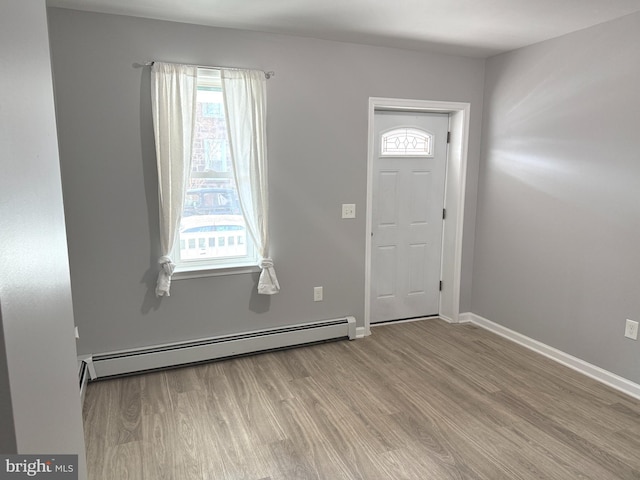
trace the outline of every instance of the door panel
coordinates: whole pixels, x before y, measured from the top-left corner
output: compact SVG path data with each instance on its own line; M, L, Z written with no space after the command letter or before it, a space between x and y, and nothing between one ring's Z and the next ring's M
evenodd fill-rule
M429 192L432 192L432 182L433 176L431 172L423 171L413 171L410 180L409 190L410 188L409 214L412 221L412 225L420 225L428 223L428 212L425 207L428 203Z
M416 294L425 294L425 280L426 274L425 269L427 258L426 251L428 247L426 243L421 244L411 244L409 248L409 266L410 264L409 279L410 279L408 293L409 295Z
M398 172L385 171L380 173L379 180L379 184L380 194L378 198L379 224L387 226L395 226L397 223L398 208L397 201L397 192Z
M393 271L397 263L397 248L394 246L383 246L378 249L379 263L381 269L387 271ZM390 298L395 297L395 277L390 275L387 276L382 278L381 277L378 283L378 298Z
M439 309L439 287L441 263L444 191L447 153L446 139L448 128L448 114L441 114L376 111L375 119L376 144L375 148L373 189L371 281L371 323L438 314ZM392 135L383 135L391 131Z

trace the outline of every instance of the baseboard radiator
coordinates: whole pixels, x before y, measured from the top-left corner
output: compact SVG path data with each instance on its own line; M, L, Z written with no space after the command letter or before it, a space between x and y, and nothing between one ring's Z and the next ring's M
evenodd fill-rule
M78 375L81 404L84 404L84 399L86 391L86 387L90 377L88 362L83 359L78 359Z
M108 377L202 362L260 352L343 338L356 339L356 326L354 317L350 317L299 324L292 326L260 330L239 334L215 337L186 342L180 342L136 349L93 355L89 359L85 358L92 380Z

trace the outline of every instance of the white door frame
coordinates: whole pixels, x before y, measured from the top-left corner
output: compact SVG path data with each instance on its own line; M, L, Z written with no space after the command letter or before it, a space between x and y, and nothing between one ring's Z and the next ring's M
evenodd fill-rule
M445 194L445 207L447 214L444 224L441 278L443 282L443 288L440 295L439 317L451 323L459 323L463 228L470 112L470 103L462 102L449 102L369 97L368 126L367 202L365 284L364 327L363 337L370 334L370 310L372 243L371 237L372 227L374 143L376 140L374 128L374 119L376 110L387 110L408 111L449 114L449 129L451 134L448 152L448 161Z

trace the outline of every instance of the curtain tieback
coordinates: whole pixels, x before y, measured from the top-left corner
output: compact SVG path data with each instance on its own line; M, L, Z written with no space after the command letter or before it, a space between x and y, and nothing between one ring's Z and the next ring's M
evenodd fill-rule
M264 269L267 268L272 268L274 265L274 263L272 259L270 258L263 258L260 263L260 268Z
M276 276L273 259L269 258L263 258L260 263L261 272L258 283L258 294L272 295L277 294L280 290L280 286Z
M155 292L157 297L170 296L170 292L171 278L175 269L176 265L172 261L172 259L168 256L161 256L158 260L158 262L161 266L158 276L156 288Z

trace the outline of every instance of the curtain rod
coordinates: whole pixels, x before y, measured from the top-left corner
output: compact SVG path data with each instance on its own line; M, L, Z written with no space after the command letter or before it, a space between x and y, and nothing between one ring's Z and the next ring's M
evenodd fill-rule
M229 67L217 66L217 67L201 65L189 64L184 64L186 65L199 68L217 70L225 69L230 70L243 70L242 68L234 67ZM256 69L262 71L264 74L266 79L269 79L275 76L275 71L267 71ZM134 64L134 66L138 65L142 67L145 66L152 66L156 61L149 61L142 64ZM175 63L173 62L165 62L168 63Z

